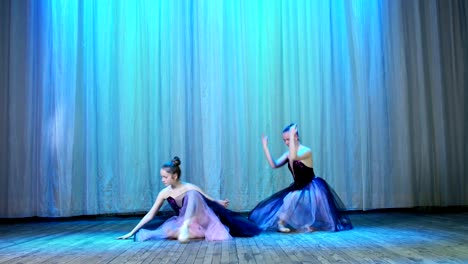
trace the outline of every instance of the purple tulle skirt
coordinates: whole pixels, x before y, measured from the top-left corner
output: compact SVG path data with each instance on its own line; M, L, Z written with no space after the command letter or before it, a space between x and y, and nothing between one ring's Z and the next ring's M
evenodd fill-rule
M141 241L157 239L175 239L179 236L179 231L185 220L190 219L189 231L191 239L202 238L208 241L228 240L234 236L247 237L258 235L261 231L256 224L240 214L227 209L215 202L208 200L200 193L192 190L185 193L181 208L175 208L178 215L166 219L158 218L154 221L146 225L135 234L135 241ZM171 206L175 204L170 202Z
M334 231L338 231L352 229L351 221L344 211L344 205L336 194L322 178L314 177L310 183L299 189L294 183L288 187L274 194L257 205L249 214L249 219L255 222L261 229L265 230L272 229L277 230L280 219L284 221L285 226L290 228L298 232L307 232L319 230Z

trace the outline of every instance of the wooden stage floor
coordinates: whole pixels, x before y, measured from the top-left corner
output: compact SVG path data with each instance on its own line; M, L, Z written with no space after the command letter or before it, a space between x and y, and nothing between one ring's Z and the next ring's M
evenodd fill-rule
M274 232L266 232L254 238L236 238L232 240L220 242L192 241L185 245L173 240L166 240L139 242L116 240L115 238L126 233L137 223L140 218L134 217L110 217L76 218L47 221L43 219L32 221L4 219L0 225L0 263L283 263L463 263L468 263L468 212L446 213L425 213L410 211L381 211L377 212L352 212L350 216L354 226L354 230L339 232L318 232L303 234L295 233L285 234Z

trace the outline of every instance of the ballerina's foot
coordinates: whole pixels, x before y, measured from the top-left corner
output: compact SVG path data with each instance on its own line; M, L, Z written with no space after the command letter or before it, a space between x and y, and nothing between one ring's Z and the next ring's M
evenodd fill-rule
M278 231L284 233L289 233L291 230L283 225L284 224L279 223L278 226Z
M179 233L178 237L178 241L181 243L188 243L190 238L188 227L189 226L182 226Z

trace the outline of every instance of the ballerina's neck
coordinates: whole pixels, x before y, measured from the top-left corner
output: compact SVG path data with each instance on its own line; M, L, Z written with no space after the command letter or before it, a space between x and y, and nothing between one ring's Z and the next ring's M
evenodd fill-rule
M184 183L180 181L175 182L174 184L170 185L172 190L177 190L181 189L184 185Z

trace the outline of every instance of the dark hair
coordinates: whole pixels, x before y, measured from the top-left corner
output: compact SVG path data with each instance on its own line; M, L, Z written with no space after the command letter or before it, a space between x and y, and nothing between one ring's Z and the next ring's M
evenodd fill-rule
M181 175L181 170L179 166L181 163L179 157L175 156L171 161L167 162L162 165L162 169L165 169L168 173L173 174L177 174L179 179Z
M295 125L297 126L296 123L292 123L290 124L284 128L282 133L284 133L290 131L291 127ZM296 130L296 134L299 140L299 132L300 131Z

